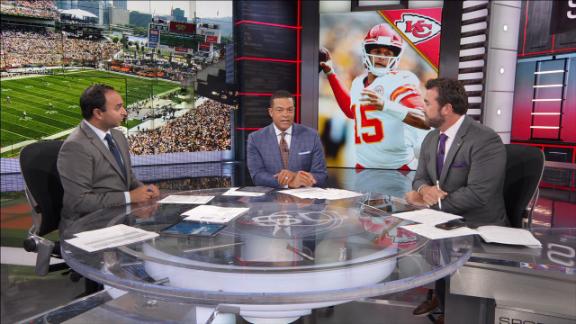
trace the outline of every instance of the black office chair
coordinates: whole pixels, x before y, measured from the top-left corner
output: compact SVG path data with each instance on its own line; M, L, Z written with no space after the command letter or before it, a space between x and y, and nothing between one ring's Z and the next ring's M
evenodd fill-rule
M529 146L514 144L507 144L506 149L507 161L504 188L504 197L507 215L511 226L517 228L522 228L526 219L527 227L530 228L532 221L532 213L539 194L538 186L543 175L545 158L543 153L540 149Z
M20 154L20 165L25 184L25 190L27 198L32 208L32 216L33 224L28 233L28 237L23 241L24 249L29 252L37 252L37 257L35 271L37 275L43 276L53 271L58 271L68 268L64 262L50 265L50 257L61 258L59 243L48 240L44 236L58 229L60 221L60 215L62 208L63 190L56 164L59 151L64 142L53 140L33 143L23 148Z
M42 141L30 144L24 147L20 154L20 165L25 184L25 190L28 201L33 208L32 215L33 224L23 244L25 250L29 252L37 252L35 271L37 275L44 276L51 272L69 269L65 274L69 274L72 281L77 282L83 277L73 270L64 262L50 264L51 257L62 259L59 241L52 242L44 237L59 228L63 199L63 189L57 167L57 159L63 141L53 140L49 141ZM85 290L79 297L86 296L103 289L103 285L85 278Z

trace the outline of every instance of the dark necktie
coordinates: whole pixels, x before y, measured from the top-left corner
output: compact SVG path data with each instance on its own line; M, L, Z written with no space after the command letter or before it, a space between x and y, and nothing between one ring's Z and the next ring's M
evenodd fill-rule
M118 165L122 171L123 174L126 179L126 170L124 165L122 161L120 153L113 140L111 135L106 133L105 138L106 142L107 141L109 149L116 160Z
M439 138L439 142L437 156L437 174L438 178L440 178L444 163L445 152L446 142L448 138L448 136L442 133Z
M288 165L288 161L289 151L288 145L285 139L286 132L281 132L281 138L279 144L280 150L283 166L283 168L287 169Z

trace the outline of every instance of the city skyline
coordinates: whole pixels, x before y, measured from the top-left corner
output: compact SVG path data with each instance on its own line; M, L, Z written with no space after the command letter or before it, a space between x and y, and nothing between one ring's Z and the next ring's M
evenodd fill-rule
M130 0L128 3L128 10L159 15L170 15L173 8L179 8L184 10L186 18L191 18L192 16L189 12L189 1L178 0L164 1L139 1ZM232 17L232 1L196 1L196 13L197 17L205 18L224 17Z

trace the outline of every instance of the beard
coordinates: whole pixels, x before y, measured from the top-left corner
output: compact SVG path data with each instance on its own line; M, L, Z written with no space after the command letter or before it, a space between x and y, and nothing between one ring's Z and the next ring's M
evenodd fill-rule
M425 119L429 126L433 127L434 128L439 128L445 122L445 118L443 116L439 115L437 117L433 118L429 118L428 115L425 114Z

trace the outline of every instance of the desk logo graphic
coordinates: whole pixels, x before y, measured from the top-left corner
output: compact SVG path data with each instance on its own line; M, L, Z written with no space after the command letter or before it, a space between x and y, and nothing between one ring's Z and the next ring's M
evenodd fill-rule
M256 216L251 219L253 225L272 228L272 236L277 236L283 233L291 237L305 237L332 230L332 229L341 225L343 221L342 217L335 213L324 211L279 211L268 215Z

